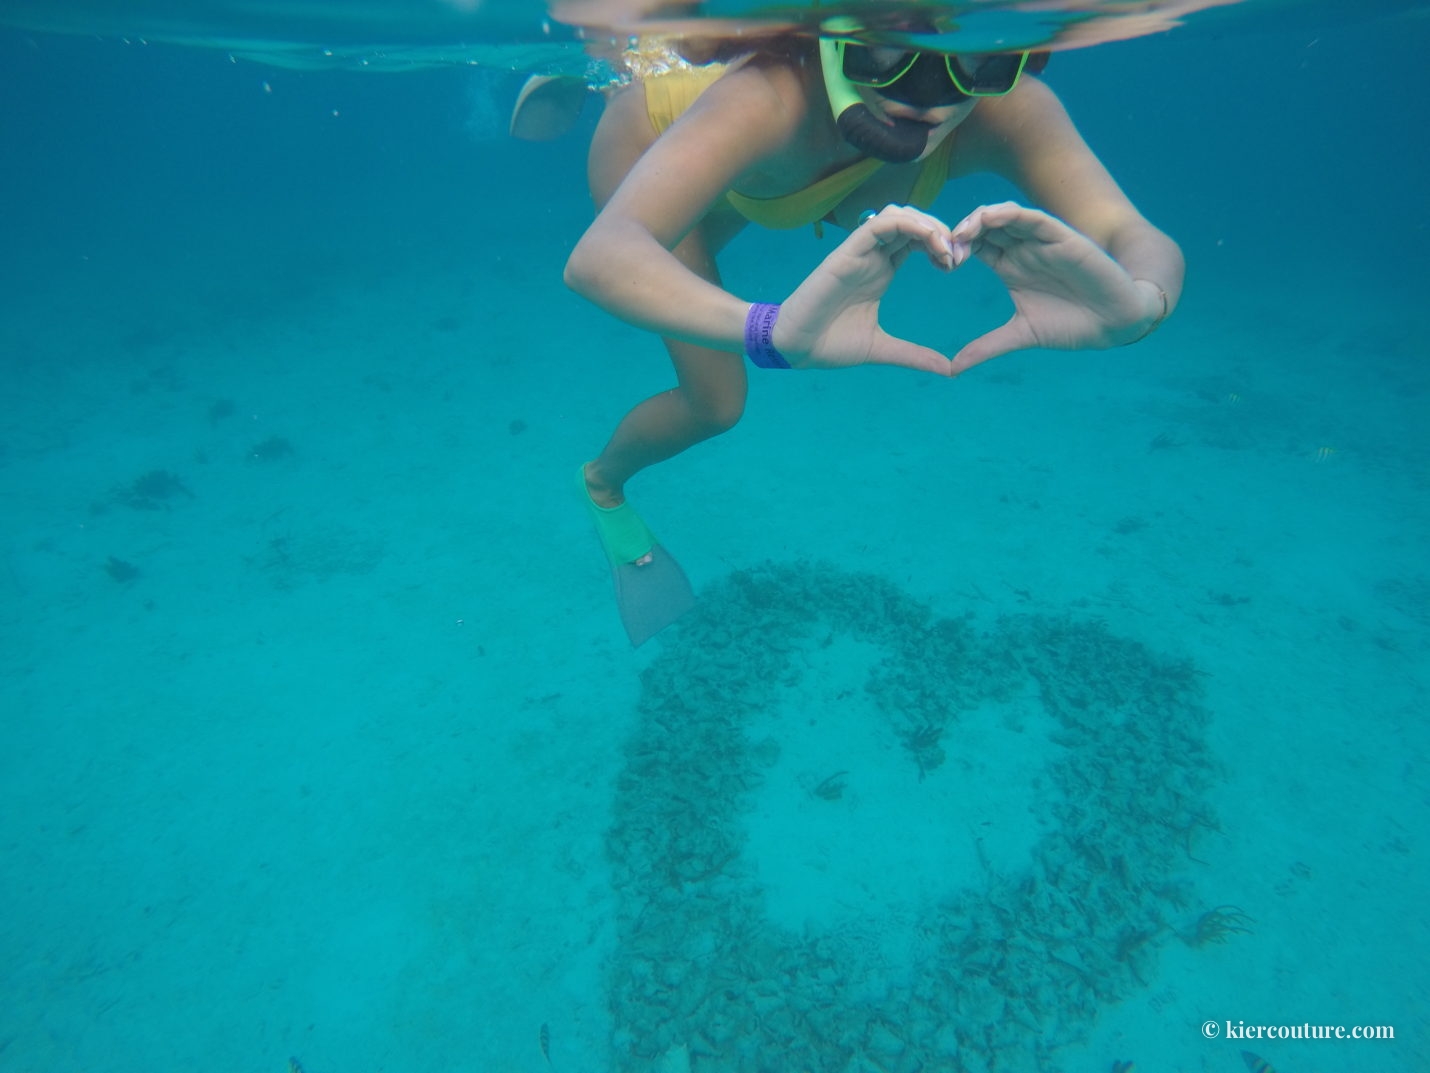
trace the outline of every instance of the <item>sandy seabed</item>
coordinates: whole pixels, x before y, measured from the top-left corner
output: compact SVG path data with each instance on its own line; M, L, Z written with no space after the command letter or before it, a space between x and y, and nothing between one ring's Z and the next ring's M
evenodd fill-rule
M1013 355L950 384L890 370L757 377L742 426L633 484L631 496L704 594L689 622L632 654L616 619L606 569L569 482L627 404L668 384L658 345L561 292L549 258L489 260L480 278L423 257L304 282L228 266L88 264L37 277L2 326L14 367L3 407L4 890L0 1066L26 1073L153 1068L344 1071L543 1071L561 1071L945 1070L1239 1070L1244 1047L1286 1072L1426 1067L1424 788L1430 571L1426 566L1425 336L1372 297L1291 285L1276 318L1243 298L1234 266L1209 265L1174 321L1144 346L1102 355ZM1394 1025L1395 1043L1206 1040L1204 1023ZM976 323L1001 315L990 278L974 278L950 315ZM911 326L935 281L925 272L888 312ZM758 245L731 272L763 281Z

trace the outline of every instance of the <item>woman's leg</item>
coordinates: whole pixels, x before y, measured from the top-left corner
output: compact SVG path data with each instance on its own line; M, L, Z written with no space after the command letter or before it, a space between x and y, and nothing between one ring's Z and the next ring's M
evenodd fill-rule
M604 506L614 506L623 501L623 485L640 470L673 456L736 425L743 412L748 386L742 356L677 340L664 339L677 374L677 386L641 402L624 417L598 458L586 466L587 488L594 501ZM688 266L713 282L719 282L713 259L708 253L707 228L704 224L684 240L677 253Z
M680 375L680 386L642 401L625 416L599 456L586 466L587 489L593 501L603 506L618 506L624 499L623 486L636 472L673 456L732 427L738 421L744 406L744 373L738 356L671 341L666 341L678 370L689 367L693 376Z
M624 500L623 485L637 472L731 428L743 414L747 385L742 356L677 340L664 339L677 375L677 387L642 401L625 416L599 456L585 467L587 487L592 500L603 507L617 506ZM604 114L592 148L590 174L593 196L601 206L635 161L656 136L645 113L642 89L638 84L616 96ZM716 209L672 251L688 269L715 283L720 283L715 256L745 223L730 209Z

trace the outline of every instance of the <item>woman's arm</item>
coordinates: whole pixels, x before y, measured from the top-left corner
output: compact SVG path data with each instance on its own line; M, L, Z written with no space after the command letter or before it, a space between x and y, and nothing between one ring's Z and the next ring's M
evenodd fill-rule
M1147 222L1076 130L1063 105L1049 88L1038 79L1027 79L1013 95L983 102L969 119L966 143L971 158L981 162L981 170L991 170L1011 180L1035 204L1093 240L1135 279L1151 280L1167 293L1171 309L1175 307L1181 292L1185 262L1175 241Z
M779 154L797 151L808 104L802 72L787 66L758 67L750 62L712 85L676 123L654 141L638 86L609 107L592 153L591 177L600 212L567 261L565 277L570 287L627 322L675 339L741 353L751 304L717 287L706 243L686 240L715 204L742 176L779 163ZM915 250L922 250L935 265L949 271L954 263L947 225L917 210L891 206L842 242L789 294L773 331L774 344L793 368L826 368L881 362L950 375L949 359L936 351L886 334L878 325L878 308L897 267Z
M671 337L724 350L740 351L748 304L723 290L686 265L674 251L741 175L778 153L793 137L802 118L802 89L797 71L748 63L708 88L679 120L653 142L640 85L626 91L626 99L612 103L592 149L591 176L600 212L568 258L564 279L575 291L631 324Z
M1094 349L1136 342L1151 332L1176 306L1183 284L1184 262L1178 245L1144 219L1078 134L1060 103L1047 87L1030 78L1008 97L982 102L960 132L959 173L990 170L1009 179L1046 212L1010 203L977 209L952 230L960 265L971 253L992 267L1008 288L1017 312L1008 323L971 342L954 358L955 373L1003 353L1036 346L1058 349Z

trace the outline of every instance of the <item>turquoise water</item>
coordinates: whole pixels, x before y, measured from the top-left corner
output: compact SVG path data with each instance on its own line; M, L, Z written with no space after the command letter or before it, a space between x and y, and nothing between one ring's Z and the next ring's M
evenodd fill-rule
M230 58L230 50L20 29L0 33L6 221L0 295L3 684L0 1069L49 1073L154 1069L365 1071L1097 1071L1236 1073L1250 1050L1283 1072L1429 1068L1426 980L1427 405L1425 92L1419 76L1430 28L1411 8L1371 21L1332 7L1220 12L1175 33L1057 55L1046 76L1127 192L1186 250L1189 283L1179 312L1145 345L1106 353L1009 355L949 383L886 370L757 378L739 428L638 479L630 494L703 594L690 619L633 654L615 614L606 569L569 479L632 402L669 384L660 344L566 292L560 265L589 219L583 154L596 109L568 139L534 146L504 137L519 72L454 63L401 73L283 68ZM949 351L1007 316L1007 298L981 268L943 277L910 263L885 309L889 327ZM777 301L832 245L807 234L747 234L728 252L724 278L736 294ZM1226 1024L1391 1026L1394 1040L1227 1039ZM1007 190L976 179L949 187L937 210L950 219Z

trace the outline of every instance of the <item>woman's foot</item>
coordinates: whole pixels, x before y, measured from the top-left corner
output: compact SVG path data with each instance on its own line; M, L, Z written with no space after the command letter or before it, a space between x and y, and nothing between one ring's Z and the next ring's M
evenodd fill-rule
M620 489L604 481L595 469L596 464L593 460L582 467L582 475L586 485L587 494L597 506L607 509L612 509L621 505L624 501L624 497Z
M622 491L601 480L595 462L584 464L579 473L586 495L593 508L593 518L608 556L613 563L625 562L644 567L653 561L654 538L634 510L626 505Z
M551 141L568 132L575 124L592 89L581 77L558 75L534 75L527 79L520 92L514 105L509 127L511 135L517 139L529 141Z

